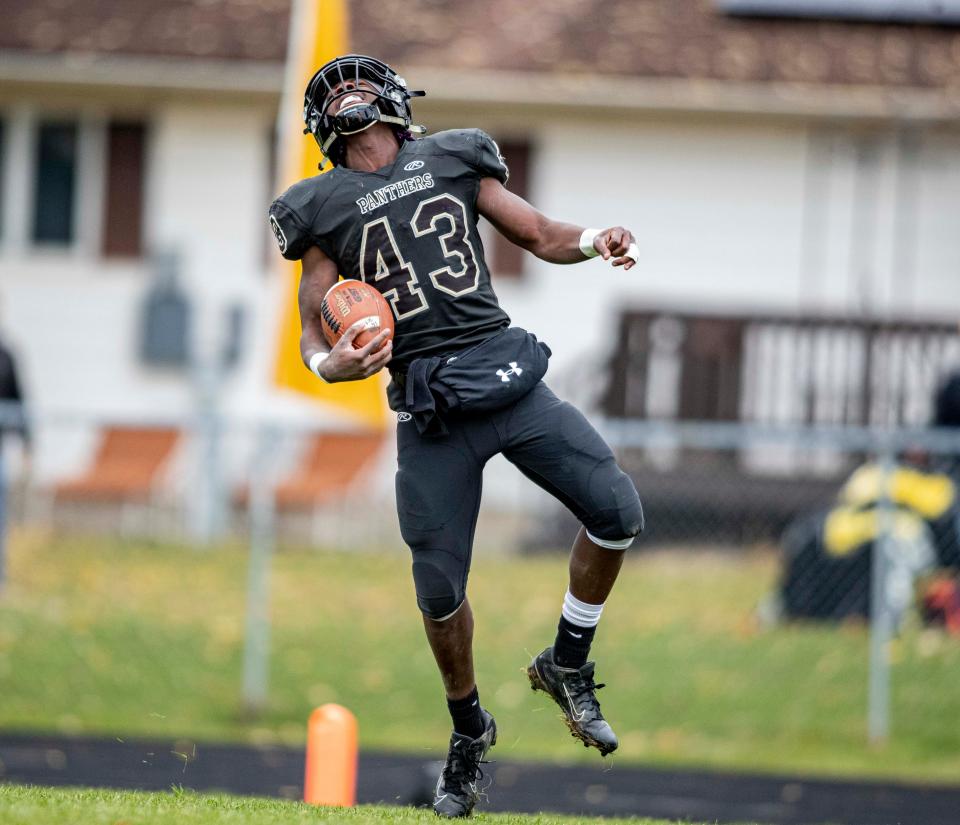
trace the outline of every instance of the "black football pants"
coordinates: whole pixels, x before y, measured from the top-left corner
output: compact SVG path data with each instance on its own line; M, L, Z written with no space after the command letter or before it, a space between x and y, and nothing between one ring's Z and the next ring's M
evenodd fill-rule
M558 398L542 381L531 392L513 404L490 414L461 415L445 420L450 433L440 437L421 437L414 422L401 411L398 416L398 471L396 477L396 498L402 536L413 553L413 571L419 608L428 617L442 620L456 611L465 598L474 535L481 498L483 465L499 452L539 486L556 497L583 523L591 539L602 547L627 548L643 526L643 515L637 491L629 477L620 470L609 447L578 409Z

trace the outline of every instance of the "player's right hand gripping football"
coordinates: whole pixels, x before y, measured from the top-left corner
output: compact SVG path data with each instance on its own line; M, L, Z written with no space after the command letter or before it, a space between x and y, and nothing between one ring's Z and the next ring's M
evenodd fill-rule
M390 362L392 355L392 341L387 340L391 330L385 329L364 346L358 349L354 349L353 340L365 329L361 321L350 326L331 350L329 357L325 359L320 367L324 379L330 383L363 379L376 373Z

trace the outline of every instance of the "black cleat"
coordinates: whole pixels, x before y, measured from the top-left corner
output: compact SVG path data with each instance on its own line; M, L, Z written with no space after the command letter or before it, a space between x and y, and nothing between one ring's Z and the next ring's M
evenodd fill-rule
M605 756L618 748L618 739L610 726L603 718L594 692L605 686L594 682L595 663L589 662L579 669L560 667L554 663L552 648L547 648L532 661L527 671L533 690L542 690L552 697L564 712L565 721L573 736L583 742L586 747L593 746Z
M485 726L483 734L475 739L454 732L451 737L447 758L437 783L432 809L439 816L450 818L469 816L481 794L476 782L484 777L480 766L489 749L496 744L497 736L496 724L492 715L481 708Z

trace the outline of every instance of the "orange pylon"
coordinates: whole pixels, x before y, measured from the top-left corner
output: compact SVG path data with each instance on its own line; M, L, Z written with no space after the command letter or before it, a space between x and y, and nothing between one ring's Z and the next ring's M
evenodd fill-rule
M310 804L336 806L354 806L356 799L356 783L358 752L358 727L356 718L348 709L336 704L326 704L312 711L308 723L304 793L304 801Z

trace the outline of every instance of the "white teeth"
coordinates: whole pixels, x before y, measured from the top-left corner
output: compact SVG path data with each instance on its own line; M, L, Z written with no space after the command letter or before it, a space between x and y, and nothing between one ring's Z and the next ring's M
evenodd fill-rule
M342 111L349 106L359 103L363 103L363 99L358 95L349 95L341 101L339 106L338 111Z

